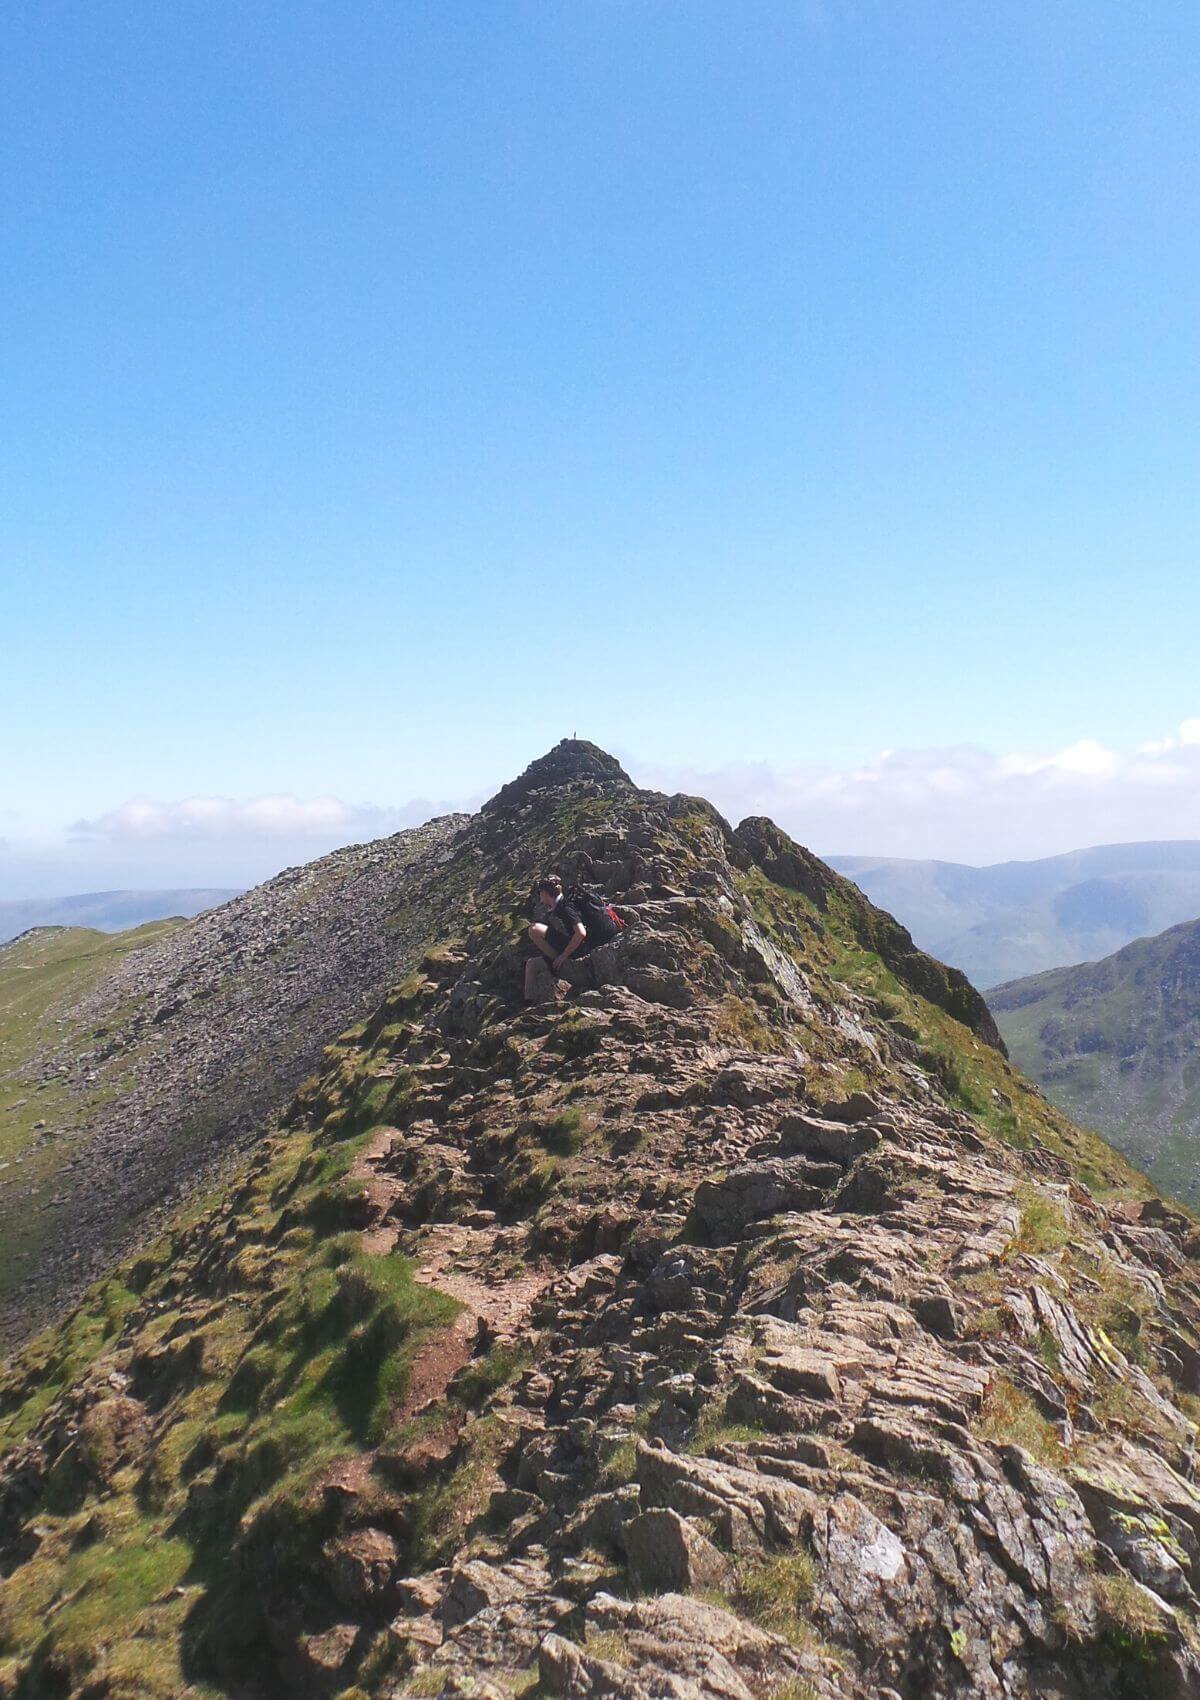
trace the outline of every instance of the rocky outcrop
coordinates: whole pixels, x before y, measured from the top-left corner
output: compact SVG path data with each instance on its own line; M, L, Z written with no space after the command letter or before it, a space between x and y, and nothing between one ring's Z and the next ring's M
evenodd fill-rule
M1004 1041L985 1001L959 969L946 966L917 948L910 933L891 915L865 902L859 890L809 851L793 843L781 829L764 817L751 817L742 822L733 835L734 852L741 851L775 883L800 892L824 914L834 902L854 908L860 934L893 973L914 991L970 1028L993 1047L1004 1051Z

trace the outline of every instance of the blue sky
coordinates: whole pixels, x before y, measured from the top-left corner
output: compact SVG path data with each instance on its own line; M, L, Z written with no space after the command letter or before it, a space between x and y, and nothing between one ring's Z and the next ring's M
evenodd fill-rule
M413 799L458 801L484 794L573 729L624 753L639 778L701 773L732 798L790 798L790 826L822 848L988 856L976 800L955 816L889 794L827 821L797 775L861 776L889 750L924 772L1053 761L1077 747L1104 749L1104 808L996 806L999 855L1068 847L1074 830L1128 837L1200 834L1200 794L1191 779L1126 783L1140 744L1171 739L1200 712L1194 650L1200 623L1200 209L1197 192L1200 15L1193 4L785 0L410 0L403 4L45 3L0 22L0 315L0 614L1 896L38 883L40 857L89 821L69 877L207 878L241 865L249 878L321 834L250 848L243 807L256 799L337 800L350 822L402 819ZM160 864L118 824L138 798L161 810ZM224 799L227 828L195 835L180 804Z

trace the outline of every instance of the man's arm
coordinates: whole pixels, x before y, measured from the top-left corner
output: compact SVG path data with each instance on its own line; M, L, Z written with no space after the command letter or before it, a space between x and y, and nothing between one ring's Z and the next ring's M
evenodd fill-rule
M586 938L586 929L581 921L576 921L573 933L565 948L555 960L553 965L556 970L582 945Z

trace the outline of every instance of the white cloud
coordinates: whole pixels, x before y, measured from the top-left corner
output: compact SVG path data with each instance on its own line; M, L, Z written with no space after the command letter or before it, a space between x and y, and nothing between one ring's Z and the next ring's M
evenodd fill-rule
M748 814L767 814L819 852L911 856L982 862L1053 854L1098 843L1200 837L1200 718L1186 720L1175 733L1123 753L1092 739L1079 740L1057 751L994 753L971 746L915 750L886 750L870 762L848 769L813 767L785 770L761 764L734 764L711 770L632 767L641 783L707 795L734 821Z
M175 837L197 837L329 835L376 827L385 812L371 806L350 806L331 796L305 800L284 794L259 797L240 802L221 798L191 798L167 804L140 799L129 801L92 820L80 820L71 827L74 837L115 840Z

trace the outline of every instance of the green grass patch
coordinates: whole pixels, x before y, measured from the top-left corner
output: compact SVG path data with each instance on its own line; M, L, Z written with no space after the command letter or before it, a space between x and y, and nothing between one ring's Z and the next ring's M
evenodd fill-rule
M620 1441L611 1449L601 1464L600 1477L603 1485L610 1488L626 1485L636 1478L637 1456L637 1442L631 1438Z
M529 1137L549 1153L558 1157L566 1157L578 1154L595 1125L594 1115L581 1104L572 1104L547 1119L522 1123L518 1130L518 1137Z
M1045 1254L1060 1250L1070 1243L1072 1235L1071 1223L1062 1204L1032 1186L1019 1190L1018 1197L1020 1214L1018 1231L1008 1247L1010 1254L1026 1253Z
M482 1516L493 1491L500 1485L497 1465L511 1438L505 1426L495 1418L484 1416L469 1424L462 1441L463 1458L448 1477L430 1486L413 1505L413 1563L417 1568L429 1568L449 1561L459 1546L467 1529Z
M52 1471L37 1516L52 1533L6 1585L3 1621L8 1651L29 1661L39 1646L79 1667L77 1683L114 1679L130 1646L146 1654L145 1693L174 1697L200 1674L241 1661L249 1674L268 1653L255 1577L267 1550L276 1584L301 1588L329 1531L325 1496L313 1492L324 1470L385 1437L423 1339L457 1315L458 1301L416 1282L407 1259L365 1254L358 1234L324 1228L365 1138L329 1141L325 1135L291 1131L268 1137L244 1175L198 1214L192 1212L122 1280L104 1282L66 1323L32 1344L0 1387L5 1440L32 1430L49 1404L86 1372L103 1387L106 1358L132 1367L134 1390L147 1399L153 1427L134 1434L123 1463L121 1429L105 1422L104 1400L89 1410L84 1434ZM500 1356L478 1370L482 1390L513 1371ZM460 1478L442 1509L469 1502L469 1482ZM174 1296L186 1292L192 1304L207 1292L212 1303L181 1311ZM65 1583L79 1592L49 1611Z
M1125 1655L1147 1652L1166 1641L1166 1625L1161 1612L1144 1589L1124 1572L1097 1576L1094 1583L1095 1596L1108 1639Z
M1022 1447L1040 1462L1052 1468L1061 1468L1067 1455L1054 1427L1040 1412L1033 1400L1004 1375L996 1375L990 1385L982 1414L972 1427L979 1438L999 1444L1014 1444Z
M781 1036L768 1023L759 1007L750 1000L730 994L723 998L718 1005L714 1024L717 1037L733 1048L744 1049L763 1054L777 1053L783 1042Z
M815 1562L808 1552L799 1548L759 1562L741 1564L737 1570L736 1599L743 1612L755 1622L799 1646L807 1645L813 1638L813 1628L803 1614L814 1593L816 1574Z
M706 1405L695 1427L688 1448L690 1452L705 1455L719 1446L738 1446L763 1438L763 1430L744 1424L735 1423L729 1420L726 1399L717 1399Z
M454 1387L456 1397L468 1405L481 1405L502 1388L512 1383L532 1362L531 1348L523 1343L507 1343L495 1346L482 1357L472 1361L456 1377Z

